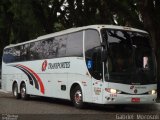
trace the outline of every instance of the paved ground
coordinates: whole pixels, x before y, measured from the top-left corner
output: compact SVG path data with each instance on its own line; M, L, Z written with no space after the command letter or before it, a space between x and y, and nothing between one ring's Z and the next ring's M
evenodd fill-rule
M143 119L141 120L146 120L147 118L145 117L154 117L155 120L159 120L160 118L160 103L157 103L153 105L126 105L124 109L120 108L118 109L114 106L103 106L91 105L87 105L85 109L77 109L73 107L71 102L63 100L47 98L39 97L31 97L30 100L26 101L20 100L15 99L12 95L8 93L4 93L4 92L0 90L0 119L5 120L9 120L14 118L16 120L27 119L25 120L34 119L40 119L38 120L48 119L52 120L53 119L66 120L70 119L85 120L100 120L98 119L104 120L102 119L109 120L114 120L119 119L117 120L122 120L126 119L127 120L131 119L136 120L140 119L140 117ZM140 115L144 115L142 116L138 116Z

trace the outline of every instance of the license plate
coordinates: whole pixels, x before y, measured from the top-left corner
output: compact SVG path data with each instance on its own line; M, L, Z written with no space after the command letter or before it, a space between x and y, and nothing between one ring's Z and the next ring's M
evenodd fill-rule
M132 97L131 102L137 102L135 103L140 102L140 98L133 98Z

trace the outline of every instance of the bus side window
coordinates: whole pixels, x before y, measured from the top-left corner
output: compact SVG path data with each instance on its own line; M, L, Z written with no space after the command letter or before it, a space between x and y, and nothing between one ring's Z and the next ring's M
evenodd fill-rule
M68 35L61 35L63 36L59 36L54 39L56 39L59 41L58 44L59 42L57 52L57 57L65 57L66 56L67 44Z
M21 61L25 61L29 60L29 44L25 44L20 46L21 48L20 52L21 50Z
M87 67L92 77L93 77L98 80L100 80L102 77L102 70L101 55L101 47L99 34L97 30L91 29L89 29L85 31L85 55Z
M30 60L34 60L38 59L38 55L40 54L37 54L37 52L39 49L37 47L38 42L34 42L30 43L30 49L29 54L30 52L29 56Z
M83 33L81 30L80 32L76 32L68 34L67 41L67 47L66 45L67 49L66 52L66 56L73 56L82 57L83 55Z
M94 48L93 52L94 50L92 58L93 62L93 73L92 73L94 78L98 80L100 80L102 77L102 67L101 54L101 47L99 47L95 49Z
M14 46L13 53L15 59L14 62L20 62L21 60L21 56L20 58L21 54L20 56L21 51L20 50L20 46L16 46L15 48Z
M3 57L3 61L6 63L10 63L15 61L15 58L13 52L13 48L8 48L4 49Z

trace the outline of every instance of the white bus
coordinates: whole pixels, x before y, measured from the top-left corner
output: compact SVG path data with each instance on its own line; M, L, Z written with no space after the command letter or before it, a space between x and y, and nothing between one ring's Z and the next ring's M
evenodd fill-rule
M29 95L43 96L63 99L72 100L76 108L81 108L86 103L109 104L151 104L156 102L157 93L156 76L156 62L153 50L150 43L150 38L148 33L144 31L128 27L108 25L93 25L77 28L73 28L59 32L38 37L38 38L30 41L13 45L10 45L4 48L2 64L2 89L12 92L16 98L28 99Z

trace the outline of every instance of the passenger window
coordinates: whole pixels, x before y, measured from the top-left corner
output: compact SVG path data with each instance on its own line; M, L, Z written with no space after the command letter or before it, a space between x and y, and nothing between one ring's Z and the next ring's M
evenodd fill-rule
M25 61L29 60L29 44L27 44L19 46L21 47L21 51L20 49L21 53L21 61Z
M34 42L30 43L30 60L35 60L39 59L42 53L41 44L40 46L40 41L38 42Z
M85 33L85 49L86 53L85 51L86 57L92 57L92 53L93 49L94 48L98 46L100 46L100 37L98 31L94 30L86 30Z
M59 41L58 44L59 42L58 46L58 50L57 57L62 57L66 56L66 51L67 47L66 49L67 45L66 46L67 42L67 35L63 35L63 36L56 37L56 39Z
M82 57L83 55L83 32L77 32L69 34L68 33L67 46L67 56L75 56Z
M101 50L102 48L100 44L100 38L99 33L95 30L86 30L85 33L85 54L87 67L89 71L92 76L93 77L98 80L100 80L102 77L102 69L101 54Z
M46 42L46 50L44 54L45 54L45 59L56 58L57 57L58 43L59 45L58 40L57 38L49 38L51 39L47 39Z
M5 49L4 50L3 57L3 61L6 63L10 63L15 61L14 51L13 48L7 48Z
M94 78L98 80L100 80L102 77L102 68L101 55L101 47L97 47L99 48L95 48L94 51L92 58L93 62L93 73L92 73Z

